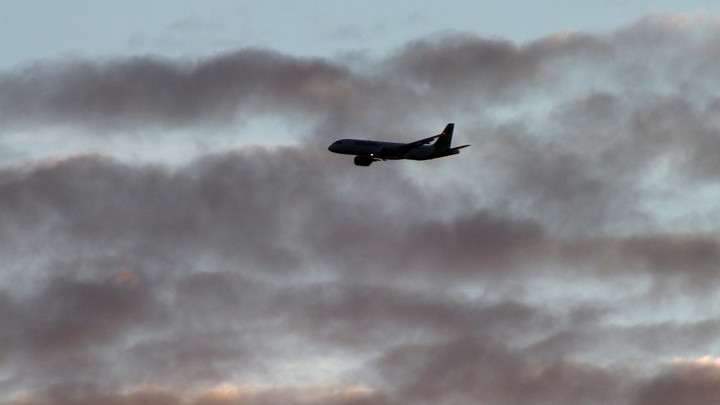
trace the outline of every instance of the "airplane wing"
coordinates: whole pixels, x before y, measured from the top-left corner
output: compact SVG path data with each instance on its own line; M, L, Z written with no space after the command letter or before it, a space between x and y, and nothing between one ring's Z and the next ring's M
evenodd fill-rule
M444 134L439 134L431 137L426 138L416 141L404 144L398 148L400 148L405 150L409 150L414 148L418 146L424 145L430 143L437 138L443 135Z
M444 130L440 134L409 143L402 145L400 148L404 150L410 150L416 147L427 144L440 137L444 135L448 135L452 138L452 133L454 129L454 123L448 123ZM449 147L449 142L448 145Z

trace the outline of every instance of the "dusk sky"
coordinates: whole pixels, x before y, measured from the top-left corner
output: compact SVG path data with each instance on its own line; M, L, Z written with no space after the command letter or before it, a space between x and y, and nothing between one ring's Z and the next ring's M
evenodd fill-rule
M720 403L720 146L720 0L398 1L0 1L0 405L436 405L703 405ZM341 137L407 142L438 134L450 121L455 123L454 144L472 144L458 156L434 161L392 161L356 167L351 156L331 154L326 147Z

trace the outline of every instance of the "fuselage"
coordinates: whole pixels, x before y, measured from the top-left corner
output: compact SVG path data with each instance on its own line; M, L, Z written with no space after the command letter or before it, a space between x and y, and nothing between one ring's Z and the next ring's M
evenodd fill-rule
M351 139L341 139L330 145L328 149L332 152L343 154L361 156L368 156L376 159L387 160L401 159L420 160L427 160L446 156L454 153L441 154L433 145L420 145L407 150L403 149L404 143Z

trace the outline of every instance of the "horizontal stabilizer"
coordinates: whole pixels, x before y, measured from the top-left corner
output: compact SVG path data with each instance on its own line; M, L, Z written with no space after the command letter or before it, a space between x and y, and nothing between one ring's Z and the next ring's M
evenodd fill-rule
M459 147L454 147L448 150L448 152L452 153L457 152L461 149L471 146L470 144L465 144L467 145L457 146Z

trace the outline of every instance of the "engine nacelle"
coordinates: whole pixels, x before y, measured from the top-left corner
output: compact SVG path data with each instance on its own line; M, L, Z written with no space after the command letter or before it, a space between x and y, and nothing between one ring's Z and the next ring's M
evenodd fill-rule
M374 160L371 156L365 156L359 155L354 157L354 164L358 166L364 166L366 167L370 165Z

